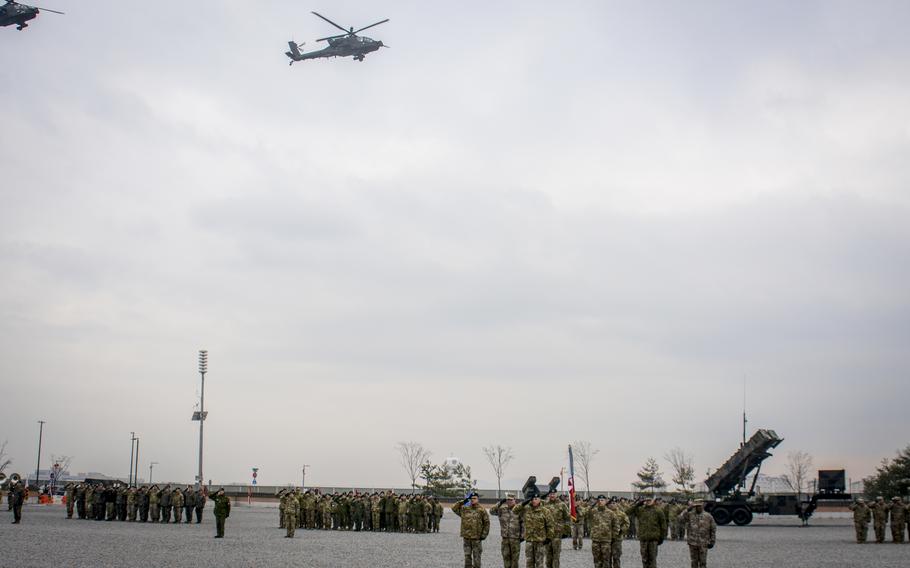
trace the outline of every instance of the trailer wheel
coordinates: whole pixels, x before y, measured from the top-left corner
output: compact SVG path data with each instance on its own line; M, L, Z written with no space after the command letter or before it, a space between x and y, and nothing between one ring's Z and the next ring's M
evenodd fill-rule
M744 526L749 524L753 521L753 516L752 512L744 508L740 508L733 511L732 515L732 519L734 523L738 526Z
M728 525L731 521L731 515L729 510L725 508L721 507L716 507L710 512L714 518L715 522L719 525Z

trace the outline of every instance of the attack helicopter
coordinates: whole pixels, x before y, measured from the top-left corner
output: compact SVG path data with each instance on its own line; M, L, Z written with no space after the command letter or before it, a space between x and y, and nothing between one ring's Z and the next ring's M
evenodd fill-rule
M25 22L35 19L40 12L43 11L59 14L65 14L62 12L45 8L41 8L19 3L14 0L6 0L6 3L0 7L0 27L10 26L14 24L17 26L17 30L21 31L29 25Z
M381 47L388 47L381 42L367 37L356 35L360 32L389 21L389 18L359 29L355 31L353 27L346 29L318 13L311 13L344 32L343 34L317 39L317 42L326 41L328 46L320 50L303 53L300 49L304 44L298 44L293 41L288 42L290 50L286 54L291 60L290 65L297 61L310 59L336 57L346 57L351 56L354 60L363 61L367 54L376 51Z

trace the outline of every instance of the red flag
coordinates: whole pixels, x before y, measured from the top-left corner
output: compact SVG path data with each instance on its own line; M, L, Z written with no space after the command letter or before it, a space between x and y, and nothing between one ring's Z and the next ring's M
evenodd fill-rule
M575 495L576 495L574 479L574 461L571 444L568 448L569 456L569 470L568 485L569 491L570 513L572 521L576 521L577 517L576 500Z

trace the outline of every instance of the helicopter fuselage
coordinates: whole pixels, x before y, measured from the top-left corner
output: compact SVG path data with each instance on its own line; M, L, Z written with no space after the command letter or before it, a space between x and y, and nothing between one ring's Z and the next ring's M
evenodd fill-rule
M25 22L35 19L39 13L38 9L13 3L9 3L0 7L0 27L10 26L15 24L20 31L29 25Z
M292 45L291 51L285 53L292 61L300 61L309 59L339 57L351 57L356 60L362 61L366 55L379 49L384 44L380 41L361 36L352 36L325 40L330 44L323 49L309 52L301 52Z

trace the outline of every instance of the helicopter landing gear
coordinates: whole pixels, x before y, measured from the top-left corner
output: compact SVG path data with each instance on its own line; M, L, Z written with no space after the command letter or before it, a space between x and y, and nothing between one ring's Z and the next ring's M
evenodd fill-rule
M360 56L356 56L353 58L357 61L361 61L360 62L364 61L364 56L362 55L358 55Z
M24 28L28 27L28 24L22 23L20 24L18 24L16 28L18 32L24 30Z

